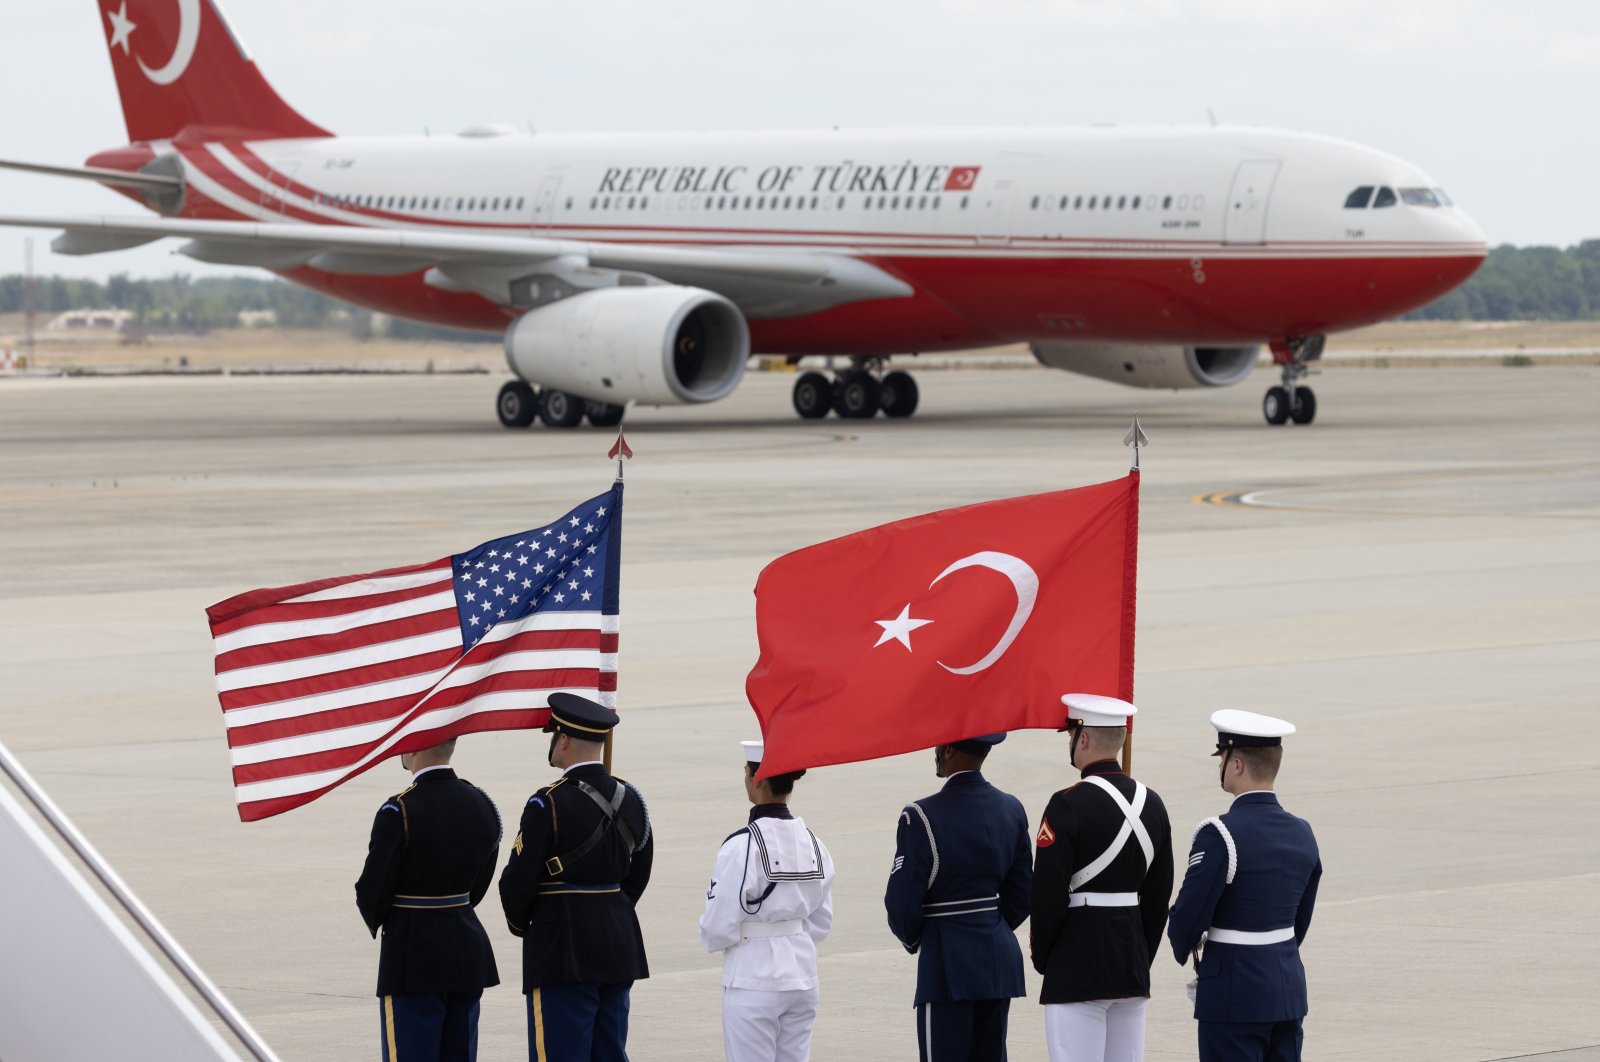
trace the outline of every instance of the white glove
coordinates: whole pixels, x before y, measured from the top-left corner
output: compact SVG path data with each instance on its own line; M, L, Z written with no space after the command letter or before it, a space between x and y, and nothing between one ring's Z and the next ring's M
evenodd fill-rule
M1186 993L1189 1001L1192 1003L1196 1002L1197 995L1198 979L1196 978L1188 981L1186 985Z

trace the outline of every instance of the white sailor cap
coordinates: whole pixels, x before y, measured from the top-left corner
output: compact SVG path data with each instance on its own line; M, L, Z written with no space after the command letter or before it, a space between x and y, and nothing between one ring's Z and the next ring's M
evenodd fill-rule
M764 755L764 739L741 741L743 757L746 763L757 764L761 763Z
M1137 713L1136 705L1114 697L1081 693L1069 693L1060 698L1068 709L1066 718L1067 724L1076 721L1090 727L1126 727L1129 718ZM1061 729L1068 729L1066 724Z
M1281 719L1252 712L1234 709L1223 709L1213 713L1210 718L1211 723L1218 733L1216 751L1213 755L1220 755L1229 748L1280 746L1284 737L1296 733L1295 726Z

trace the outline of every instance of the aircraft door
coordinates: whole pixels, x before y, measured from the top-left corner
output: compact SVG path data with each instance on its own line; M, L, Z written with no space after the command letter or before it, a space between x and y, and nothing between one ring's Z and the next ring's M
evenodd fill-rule
M979 245L1005 246L1010 244L1023 218L1023 178L1035 171L1042 156L1035 153L1004 151L993 165L993 181L985 188L974 188L974 196L981 220L976 240Z
M550 228L554 223L561 180L560 174L544 177L534 201L533 226L536 230Z
M1267 214L1272 189L1282 164L1280 160L1259 159L1241 162L1236 170L1226 207L1223 236L1224 243L1265 243Z
M300 161L294 160L269 164L269 187L261 189L260 204L269 211L281 215L287 212L286 196L290 194L288 190L300 166Z

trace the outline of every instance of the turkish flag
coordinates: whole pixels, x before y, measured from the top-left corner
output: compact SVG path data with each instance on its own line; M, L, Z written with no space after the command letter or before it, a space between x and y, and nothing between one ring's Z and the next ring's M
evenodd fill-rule
M760 775L869 759L934 747L989 732L1064 726L1063 694L1079 691L1132 698L1139 476L1133 471L1124 479L1076 489L965 506L887 524L787 554L765 567L756 584L759 659L746 680L747 695L760 721L766 748Z
M970 190L974 185L980 171L981 166L956 166L951 169L944 186L944 190L951 191L959 191Z

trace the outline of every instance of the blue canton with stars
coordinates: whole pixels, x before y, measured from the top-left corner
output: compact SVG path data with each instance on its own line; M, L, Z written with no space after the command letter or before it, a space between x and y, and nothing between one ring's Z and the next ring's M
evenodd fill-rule
M618 614L622 483L617 483L610 491L584 502L551 524L493 541L452 557L455 593L465 653L497 624L520 619L534 612L600 612L609 616Z

